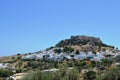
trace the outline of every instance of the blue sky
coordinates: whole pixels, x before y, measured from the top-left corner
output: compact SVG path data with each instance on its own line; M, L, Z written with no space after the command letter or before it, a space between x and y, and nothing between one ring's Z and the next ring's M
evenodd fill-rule
M14 54L21 53L25 53L37 51L42 50L51 46L53 46L61 40L64 39L68 38L72 35L85 35L99 37L101 38L103 42L117 47L120 48L120 36L119 38L120 30L120 4L119 6L120 1L118 0L0 0L0 56L12 55Z

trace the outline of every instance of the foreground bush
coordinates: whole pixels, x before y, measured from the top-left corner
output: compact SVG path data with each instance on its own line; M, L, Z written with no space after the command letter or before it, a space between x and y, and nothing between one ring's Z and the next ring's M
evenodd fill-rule
M108 71L107 71L103 74L101 74L99 78L95 80L120 80L120 70L118 69L113 69Z
M0 69L0 77L8 77L12 75L14 73L10 71L9 70L1 69Z
M89 71L85 73L84 76L84 80L94 80L96 77L96 73L93 71Z
M61 70L63 71L51 72L43 72L39 71L29 74L22 79L23 80L79 80L79 72L76 71L78 70Z

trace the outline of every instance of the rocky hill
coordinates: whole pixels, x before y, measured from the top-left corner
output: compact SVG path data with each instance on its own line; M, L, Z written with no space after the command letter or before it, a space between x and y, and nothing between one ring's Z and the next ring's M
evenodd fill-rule
M81 36L71 36L71 38L70 39L66 39L61 41L57 44L56 43L56 47L64 47L68 46L76 49L87 51L93 51L97 49L100 49L102 47L106 47L113 48L113 46L110 46L102 42L103 41L99 38L88 36L83 35Z

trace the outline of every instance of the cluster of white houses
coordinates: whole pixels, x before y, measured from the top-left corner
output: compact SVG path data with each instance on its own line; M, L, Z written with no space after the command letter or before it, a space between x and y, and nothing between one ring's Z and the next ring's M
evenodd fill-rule
M113 53L113 52L109 50L97 52L96 54L92 52L81 52L78 54L77 54L74 52L67 54L69 53L62 53L64 52L59 53L55 53L55 51L53 50L58 49L63 49L61 48L54 48L47 51L45 49L44 51L40 51L40 53L29 54L25 56L22 57L22 59L41 59L45 58L51 60L57 60L70 59L74 59L72 58L80 60L88 59L92 60L99 61L102 59L106 58L105 55L110 55L114 57L120 54L120 52L117 52Z
M0 63L0 68L3 68L4 69L8 67L8 63Z

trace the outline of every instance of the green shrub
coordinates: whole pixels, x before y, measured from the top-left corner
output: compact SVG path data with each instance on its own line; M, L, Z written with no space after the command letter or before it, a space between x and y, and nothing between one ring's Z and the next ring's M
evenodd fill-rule
M96 73L93 71L89 71L85 73L84 76L84 80L94 80L96 77Z
M107 71L103 74L102 74L95 80L120 80L120 71L117 69L114 69Z
M29 74L22 79L23 80L79 80L79 72L76 70L70 70L65 69L55 72L43 72L39 71L31 73L32 74Z
M0 77L8 77L12 75L14 73L10 71L9 70L1 69L0 69Z

